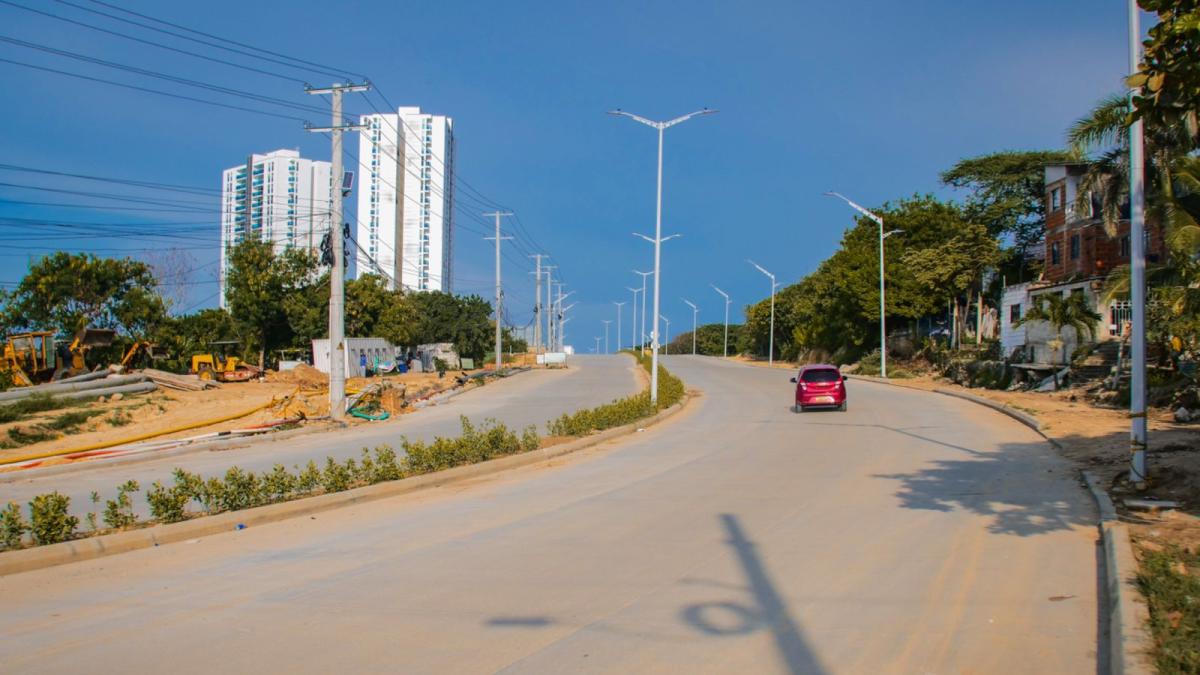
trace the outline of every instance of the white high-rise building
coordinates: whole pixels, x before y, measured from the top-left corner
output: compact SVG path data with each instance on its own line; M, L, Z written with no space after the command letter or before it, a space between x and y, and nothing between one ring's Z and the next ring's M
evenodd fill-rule
M220 307L226 307L225 293L229 250L248 236L255 236L272 242L277 253L289 247L302 247L319 257L321 240L329 229L332 200L334 187L331 182L331 163L304 159L294 150L281 149L264 154L252 154L243 164L224 170L222 180L220 269ZM246 192L248 173L250 178L250 191Z
M452 292L453 238L453 177L455 150L451 117L421 113L420 107L400 107L395 114L372 114L362 116L361 123L366 127L359 132L359 167L356 239L363 250L356 251L356 275L380 274L394 286L396 280L407 290Z

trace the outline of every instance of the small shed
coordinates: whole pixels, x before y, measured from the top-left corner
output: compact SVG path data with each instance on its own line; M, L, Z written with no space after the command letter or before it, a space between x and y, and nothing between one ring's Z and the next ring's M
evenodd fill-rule
M367 370L376 371L380 365L394 363L395 349L386 339L375 337L345 338L344 342L346 349L344 358L346 377L363 377L367 375ZM312 343L314 367L327 374L330 372L330 348L328 339L314 339Z

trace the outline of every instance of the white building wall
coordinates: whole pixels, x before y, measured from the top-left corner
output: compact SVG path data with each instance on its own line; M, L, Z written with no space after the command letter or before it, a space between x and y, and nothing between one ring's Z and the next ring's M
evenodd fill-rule
M423 113L416 107L400 107L396 114L364 115L360 122L369 127L360 134L359 156L365 174L359 182L357 238L366 251L356 254L356 274L380 273L391 282L398 280L405 289L452 291L453 247L453 165L455 152L451 118Z
M1014 350L1026 344L1026 326L1015 323L1028 309L1028 293L1029 283L1021 283L1005 287L1002 299L999 319L1000 323L1000 338L1002 354L1005 358L1011 356ZM1014 317L1014 308L1017 309Z
M245 163L224 170L222 174L221 231L219 280L220 307L226 307L225 291L230 248L251 235L272 242L277 253L291 247L302 247L318 255L321 239L328 230L333 191L330 163L300 158L298 151L283 149L268 153L251 155ZM250 172L249 200L247 194L247 168Z

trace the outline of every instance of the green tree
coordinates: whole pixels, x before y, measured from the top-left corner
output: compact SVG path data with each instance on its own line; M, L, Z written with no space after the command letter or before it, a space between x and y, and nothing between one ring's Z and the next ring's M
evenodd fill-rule
M166 349L168 355L165 368L182 372L190 368L192 355L208 351L209 344L215 341L240 339L233 317L224 309L209 308L190 314L171 318L161 324L155 333L153 339Z
M34 262L15 290L5 297L4 324L15 329L57 330L69 335L82 328L90 326L114 329L126 335L140 337L147 335L166 318L166 307L156 288L154 277L148 265L132 259L101 258L91 254L58 252Z
M970 191L963 208L966 219L984 226L993 238L1010 237L1013 247L1023 254L1042 240L1044 232L1044 167L1048 164L1073 160L1075 156L1067 151L1005 151L962 160L941 175L942 182L952 187Z
M229 311L244 333L252 338L252 348L257 349L259 366L265 367L265 352L287 345L293 336L285 308L285 302L289 296L311 284L317 262L308 252L300 249L287 249L278 255L274 252L272 243L255 238L249 238L232 247L228 252L229 268L226 279L226 301Z
M1149 31L1149 39L1144 42L1144 56L1138 72L1128 78L1129 85L1142 88L1141 95L1134 99L1134 115L1143 118L1148 126L1186 128L1193 139L1197 134L1197 112L1200 108L1200 60L1196 56L1200 51L1200 0L1138 0L1142 9L1157 14L1157 22Z

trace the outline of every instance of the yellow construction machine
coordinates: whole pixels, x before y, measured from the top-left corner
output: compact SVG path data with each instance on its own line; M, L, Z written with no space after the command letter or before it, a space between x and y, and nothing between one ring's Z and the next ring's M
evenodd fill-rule
M4 373L13 386L28 386L51 379L56 369L55 333L51 331L38 331L11 335L6 338L3 349L3 357L0 361L0 373Z
M215 380L225 382L238 382L250 380L260 374L261 370L255 366L248 364L238 357L226 353L234 345L240 344L238 341L221 341L211 343L215 350L208 353L193 355L190 373L198 375L202 380Z
M113 342L116 333L113 329L85 328L78 331L62 356L64 361L69 358L71 365L59 364L59 372L55 372L55 379L64 376L72 376L88 372L90 370L86 362L86 353L94 348L110 346Z
M153 361L164 358L168 356L166 349L157 344L142 340L134 342L125 353L120 363L124 367L128 368L138 354L144 354L149 360Z

